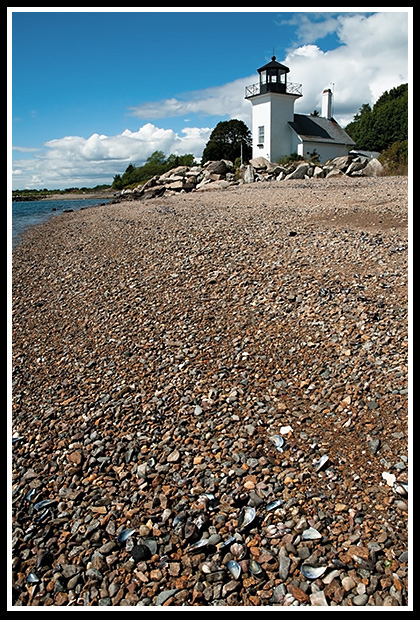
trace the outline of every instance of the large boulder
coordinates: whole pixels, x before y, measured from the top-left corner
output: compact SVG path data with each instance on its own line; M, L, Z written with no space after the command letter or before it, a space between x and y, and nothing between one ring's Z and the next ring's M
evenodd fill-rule
M271 163L265 158L261 156L251 159L249 162L250 165L257 170L265 170L271 166Z
M363 169L367 164L369 160L367 157L361 157L357 157L356 156L345 171L347 175L352 175L357 172Z
M353 155L347 155L345 156L340 156L333 159L330 163L334 168L344 171L351 163L353 159Z
M212 161L208 162L205 166L207 172L211 174L225 175L234 165L226 160L219 160L217 161ZM228 165L231 164L231 166Z
M358 172L355 176L380 176L383 172L383 167L379 160L375 158L371 158L363 169Z
M174 168L173 168L165 173L164 173L159 177L161 181L165 181L165 180L175 176L179 177L183 177L189 171L189 167L185 166L178 166Z
M300 164L299 164L295 170L291 173L287 175L286 180L295 179L303 179L307 173L309 168L309 164L305 162Z

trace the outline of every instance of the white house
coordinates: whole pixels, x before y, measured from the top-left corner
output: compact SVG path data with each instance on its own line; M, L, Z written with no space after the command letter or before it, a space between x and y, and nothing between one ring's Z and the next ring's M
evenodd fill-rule
M306 157L317 154L321 162L339 156L346 155L356 144L338 124L332 116L332 93L330 89L324 90L322 96L322 109L321 116L294 114L294 102L302 96L301 85L287 81L289 68L277 62L274 55L270 62L258 69L259 82L245 88L245 98L252 102L252 120L253 158L264 156L268 161L275 162L286 156L294 153Z

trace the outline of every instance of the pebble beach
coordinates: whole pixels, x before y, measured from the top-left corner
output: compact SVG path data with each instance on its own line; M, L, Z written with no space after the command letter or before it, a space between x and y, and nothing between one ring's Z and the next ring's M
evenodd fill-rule
M99 206L63 214L29 230L12 252L12 296L11 605L25 607L141 606L146 607L330 607L409 606L408 476L408 181L406 177L338 178L258 183Z

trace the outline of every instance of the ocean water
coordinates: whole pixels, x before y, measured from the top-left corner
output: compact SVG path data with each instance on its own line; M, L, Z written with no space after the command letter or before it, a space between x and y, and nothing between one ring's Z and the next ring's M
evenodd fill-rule
M12 203L12 224L11 229L12 235L12 247L14 247L20 242L20 235L30 227L42 223L52 217L53 217L67 209L77 210L91 206L102 204L110 202L110 200L104 199L87 199L63 200L17 201Z

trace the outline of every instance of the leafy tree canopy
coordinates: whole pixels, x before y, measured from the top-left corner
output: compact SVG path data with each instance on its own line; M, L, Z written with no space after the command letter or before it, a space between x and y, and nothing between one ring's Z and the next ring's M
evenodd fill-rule
M230 119L232 120L219 122L213 130L203 152L202 159L202 163L208 161L226 159L233 162L241 156L241 146L243 160L246 161L251 157L252 149L252 139L250 131L243 121L235 119Z
M359 149L369 150L382 152L387 149L395 142L402 142L408 139L408 84L403 84L383 93L371 109L370 104L363 104L351 123L346 126L345 130L353 139Z

